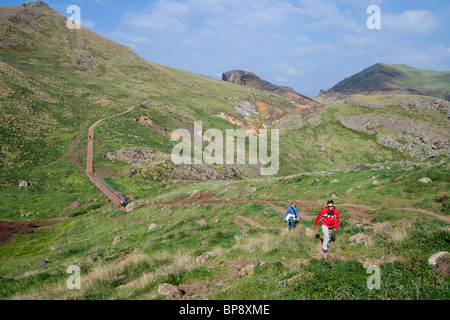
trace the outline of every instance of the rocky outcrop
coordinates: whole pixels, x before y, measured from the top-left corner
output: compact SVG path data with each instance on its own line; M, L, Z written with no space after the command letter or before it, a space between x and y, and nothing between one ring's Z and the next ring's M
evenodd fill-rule
M313 99L304 95L300 94L296 92L291 88L280 86L274 85L267 81L263 80L253 73L247 71L239 70L234 70L223 73L221 80L258 89L260 90L272 92L286 97L297 102L319 105L319 103Z
M365 114L363 115L355 115L341 116L339 120L346 127L361 132L372 134L376 134L378 143L390 148L394 148L406 152L412 157L416 159L422 159L438 155L442 153L449 152L449 143L450 135L448 131L443 130L441 131L437 128L422 122L403 117L390 115Z
M450 113L450 101L433 97L413 95L392 95L375 97L356 94L345 99L345 102L350 105L363 106L376 109L394 106L398 106L404 109L422 112L427 111L438 111L445 110L447 117Z
M118 161L122 162L126 162L130 165L135 165L144 160L149 159L149 155L155 152L153 150L138 148L123 148L114 153L110 152L106 155L109 160L113 161L117 159Z
M126 206L126 212L130 212L145 204L145 202L143 201L135 201L130 204Z
M87 55L81 55L76 59L75 63L74 68L78 70L84 70L92 68L96 66L96 61L94 57L90 54L85 54Z
M242 101L233 109L239 113L244 116L250 117L253 114L259 114L259 113L252 104L248 101Z
M430 264L434 266L436 272L439 273L449 275L450 273L450 253L446 252L439 252L430 257L429 262Z
M179 299L183 297L183 294L180 289L176 286L169 284L166 283L164 284L159 285L158 290L158 294L166 296L166 299L170 299L168 300L175 299Z
M120 236L116 236L113 240L112 245L115 245L123 240L122 239Z
M255 272L255 265L253 264L251 264L246 266L239 271L239 277L242 277L253 276Z
M19 181L19 188L28 188L32 186L32 183L27 181Z

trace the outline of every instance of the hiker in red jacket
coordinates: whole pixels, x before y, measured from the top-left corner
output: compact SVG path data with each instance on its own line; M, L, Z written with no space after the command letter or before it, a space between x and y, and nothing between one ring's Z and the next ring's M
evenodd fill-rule
M340 220L338 211L334 204L333 200L327 201L327 207L323 208L320 212L316 219L315 225L318 226L321 219L322 221L322 230L324 235L323 244L323 252L327 253L332 234L332 230L338 230Z

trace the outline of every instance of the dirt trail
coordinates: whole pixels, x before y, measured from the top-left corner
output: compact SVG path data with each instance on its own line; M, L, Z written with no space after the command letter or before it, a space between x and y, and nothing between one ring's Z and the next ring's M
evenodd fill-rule
M93 168L94 139L95 139L94 131L97 125L106 120L114 118L123 115L132 111L136 107L140 105L148 103L151 100L147 100L137 105L129 107L126 111L119 113L115 115L103 118L94 123L89 129L89 137L87 149L86 172L92 183L108 198L115 204L120 205L120 199L118 195L113 190L97 177L94 175Z
M450 217L445 216L437 214L437 213L429 211L423 209L405 208L395 208L393 209L400 210L404 210L416 212L423 213L432 216L441 220L447 223L450 223Z

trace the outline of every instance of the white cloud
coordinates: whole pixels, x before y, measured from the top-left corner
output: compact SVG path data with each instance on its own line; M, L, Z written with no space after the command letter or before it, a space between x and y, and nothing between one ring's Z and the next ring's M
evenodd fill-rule
M201 74L220 77L222 72L234 69L248 70L263 78L285 84L303 93L311 95L318 93L318 82L321 88L333 85L347 76L360 71L376 62L403 63L418 67L437 65L448 66L449 56L449 43L437 32L445 28L445 12L433 13L432 6L424 6L428 10L406 11L409 5L400 5L384 0L182 0L152 0L139 9L139 4L123 14L118 30L111 35L114 40L130 46L149 60L178 67ZM381 5L382 30L368 30L366 24L368 6L374 4ZM410 35L430 35L434 30L439 30L430 37L421 37L420 41L411 41ZM404 7L397 13L386 13L389 8L397 8Z
M382 29L387 29L391 32L395 32L426 35L438 29L440 22L440 17L427 10L419 10L415 11L406 11L400 14L392 14L388 13L384 14L382 13L381 21L382 25Z
M156 32L167 33L169 34L161 34L165 36L170 35L185 34L188 30L188 24L182 21L189 17L191 13L189 6L185 3L173 1L161 0L151 5L143 12L134 12L126 11L122 19L122 23L136 29L150 30Z

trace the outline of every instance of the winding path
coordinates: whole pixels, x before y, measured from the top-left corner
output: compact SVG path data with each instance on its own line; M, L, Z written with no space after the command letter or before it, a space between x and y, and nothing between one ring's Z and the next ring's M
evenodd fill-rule
M93 162L94 140L94 130L98 124L106 120L120 116L130 112L136 107L140 105L148 103L151 100L147 100L137 105L129 107L127 111L111 116L101 119L94 123L89 129L89 136L87 152L86 173L94 185L108 198L115 204L120 205L120 199L115 190L114 190L103 181L102 181L94 174L93 169Z

